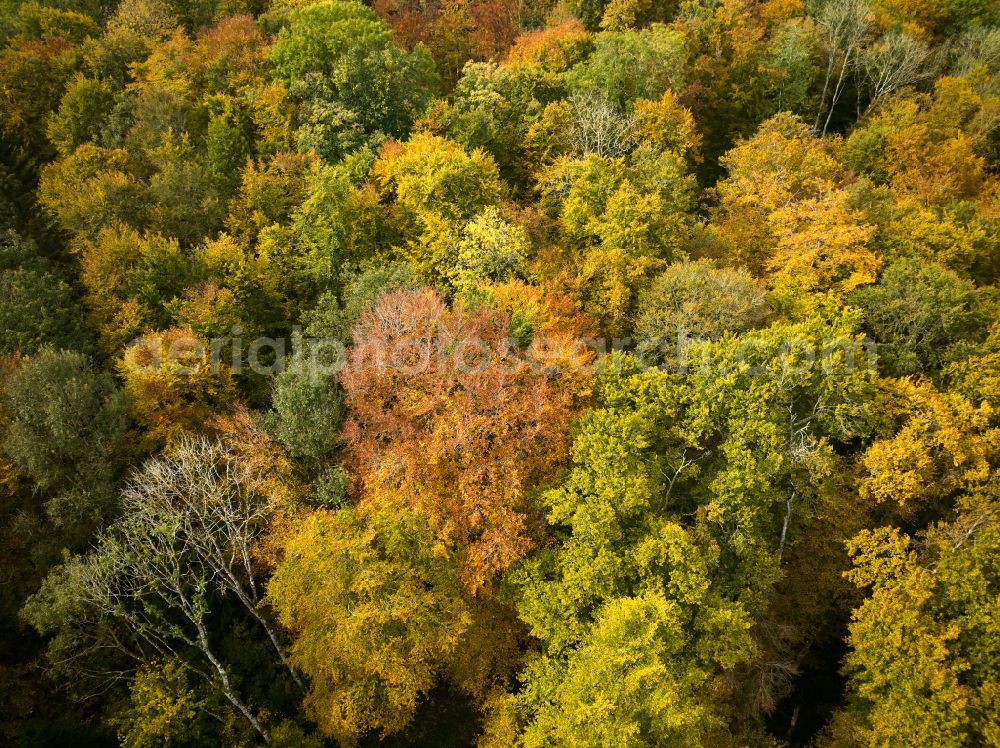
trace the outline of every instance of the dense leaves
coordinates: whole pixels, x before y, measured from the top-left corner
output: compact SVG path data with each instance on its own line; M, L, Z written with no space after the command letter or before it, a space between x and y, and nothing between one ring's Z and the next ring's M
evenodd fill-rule
M1000 14L989 0L198 0L8 0L0 3L0 569L0 743L5 745L320 746L966 746L999 744L997 474L1000 464Z
M454 553L463 580L470 591L477 591L534 545L526 518L526 492L549 476L564 454L570 412L568 396L509 345L507 315L489 310L447 309L441 297L429 291L413 292L400 291L383 296L360 319L352 334L358 343L352 350L341 378L350 415L344 431L350 459L364 485L359 510L379 512L389 505L408 504L427 518L443 552Z

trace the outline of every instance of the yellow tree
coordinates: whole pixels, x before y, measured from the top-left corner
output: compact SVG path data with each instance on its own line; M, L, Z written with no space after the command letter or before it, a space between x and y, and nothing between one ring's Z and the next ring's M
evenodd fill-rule
M482 150L467 151L460 145L448 139L420 132L405 143L390 142L383 147L373 168L372 173L385 197L393 202L393 207L404 229L405 244L403 251L414 263L424 276L435 281L448 280L456 264L459 237L462 225L484 209L496 203L505 191L493 158Z
M870 595L853 614L848 641L852 649L844 660L851 705L833 719L829 745L934 745L939 746L996 745L1000 736L1000 674L998 670L997 589L1000 531L996 480L992 484L962 496L953 519L934 524L914 538L888 526L860 533L847 544L856 564L849 576L857 586L870 591Z
M701 158L699 150L703 141L690 110L679 102L677 96L671 89L667 89L661 99L657 101L641 99L635 102L636 125L641 137L647 138L664 150L672 150L684 157L689 164L697 163Z
M104 351L115 356L124 345L149 328L166 325L169 321L166 304L181 293L196 277L198 264L182 252L177 241L154 234L141 235L133 229L119 224L111 224L102 228L94 240L83 242L81 259L83 284L86 291L85 298L93 324L97 328Z
M764 274L781 238L777 232L784 228L796 229L796 203L805 200L819 201L833 190L844 169L831 152L828 143L812 136L807 125L791 114L782 113L764 122L753 137L741 142L722 157L720 161L728 175L715 186L719 201L714 228L725 242L734 261L747 267L756 274ZM774 222L770 216L783 209L790 220Z
M430 690L443 663L451 655L471 620L451 563L434 551L435 543L425 520L406 509L380 512L362 522L350 508L336 512L321 510L303 519L283 544L283 558L269 584L268 601L276 609L281 623L294 634L289 656L292 665L310 677L311 687L304 706L323 732L349 745L372 730L384 736L400 731L409 722L421 696Z
M123 380L133 418L145 429L144 444L151 451L167 445L182 430L203 431L214 414L229 408L235 398L235 387L230 368L215 360L207 345L189 330L173 328L145 336L127 349L118 361L117 368Z
M905 517L928 508L944 509L957 491L972 489L990 479L1000 456L1000 430L989 423L993 411L986 402L975 405L958 394L936 391L928 382L905 379L884 380L874 407L885 418L882 432L861 457L858 467L861 471L858 489L862 499L878 504L892 502Z
M768 217L769 228L777 241L767 265L773 287L772 302L780 310L788 313L809 303L804 294L831 292L840 296L861 285L874 283L881 262L868 245L875 228L865 223L863 213L849 208L847 192L834 190L819 197L799 200L772 212Z

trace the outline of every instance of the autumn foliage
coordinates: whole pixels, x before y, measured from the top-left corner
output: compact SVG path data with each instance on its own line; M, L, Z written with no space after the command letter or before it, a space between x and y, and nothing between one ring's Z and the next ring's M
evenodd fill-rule
M994 0L5 0L0 6L0 565L0 744L319 748L363 746L837 748L1000 746L1000 64L1000 5Z
M460 306L449 310L440 295L430 291L399 291L382 297L358 322L351 334L356 341L341 379L351 416L343 429L350 459L360 483L360 514L402 504L427 517L442 552L456 556L464 584L473 592L492 583L496 574L524 555L538 542L529 491L551 477L568 450L569 397L554 386L555 376L513 349L507 334L509 317L502 312Z

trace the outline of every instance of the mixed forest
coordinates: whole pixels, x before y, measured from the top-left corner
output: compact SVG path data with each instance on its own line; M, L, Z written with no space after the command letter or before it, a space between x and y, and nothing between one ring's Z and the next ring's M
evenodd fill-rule
M982 0L0 0L0 744L14 746L250 746L707 747L1000 746L1000 4Z

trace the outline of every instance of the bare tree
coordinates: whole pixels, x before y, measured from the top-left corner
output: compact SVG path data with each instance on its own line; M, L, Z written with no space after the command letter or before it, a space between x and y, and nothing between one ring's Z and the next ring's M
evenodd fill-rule
M815 15L819 30L824 37L828 61L819 107L813 129L814 134L825 134L846 82L848 72L857 66L862 46L871 32L873 21L869 0L826 0L819 5Z
M287 655L275 629L260 609L260 586L257 579L251 553L252 546L274 510L263 487L269 476L227 456L222 444L199 437L182 436L167 457L148 462L122 495L124 513L137 521L143 521L152 526L166 518L176 524L175 539L212 572L212 579L221 592L233 594L266 632L282 663L286 665L298 685L303 686L298 674L287 664Z
M906 32L893 30L887 33L875 44L863 50L859 55L860 69L868 85L871 97L869 106L875 106L885 97L904 87L912 84L933 74L933 55L929 46Z
M39 593L25 605L24 617L43 633L54 634L49 651L55 667L105 683L127 677L141 664L156 658L171 658L218 690L267 742L268 733L231 682L227 667L216 652L207 618L220 596L233 596L265 630L281 662L289 666L277 632L259 605L260 585L252 558L252 544L261 534L274 508L263 487L268 476L237 461L221 442L183 435L170 453L145 463L122 494L123 517L99 535L96 548L86 555L69 558L49 576ZM288 667L299 686L300 678Z
M189 556L175 540L178 525L165 519L152 526L126 518L100 537L97 549L84 556L72 557L51 573L40 591L27 602L23 615L43 633L54 634L48 654L55 669L101 685L127 678L141 665L157 658L171 658L218 690L267 742L268 733L234 687L227 668L214 649L207 621L211 605L212 569Z
M638 143L633 115L621 112L601 96L588 92L574 94L570 101L573 114L573 145L577 153L581 155L591 153L604 157L618 157L626 155L632 151Z
M947 42L947 53L951 60L950 73L956 76L966 76L978 68L983 68L994 76L1000 69L1000 28L990 27L977 27L966 31Z

